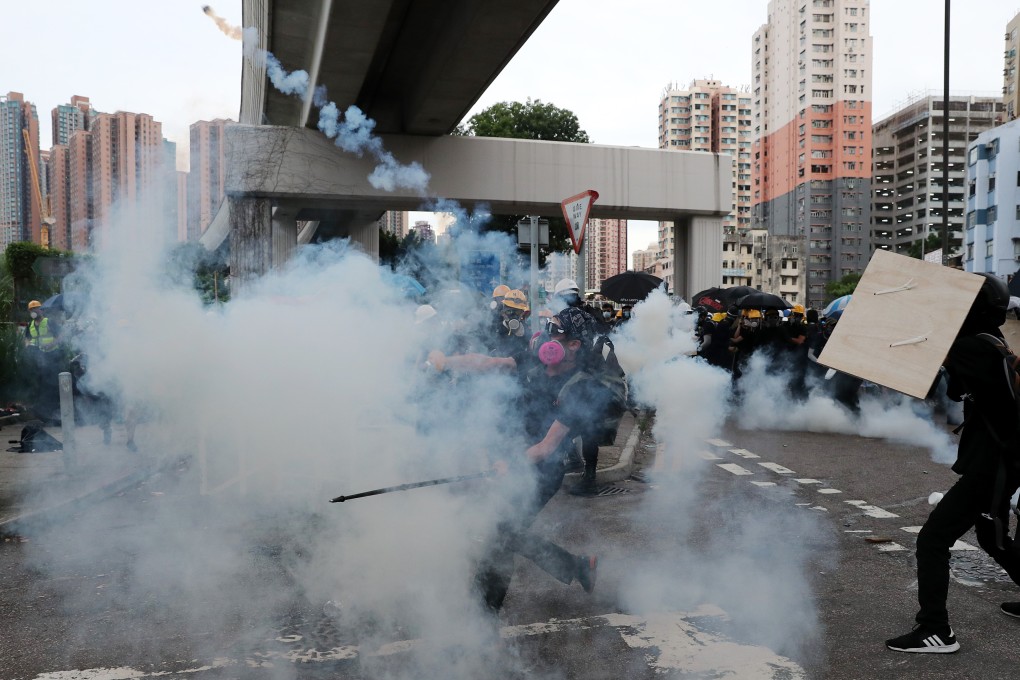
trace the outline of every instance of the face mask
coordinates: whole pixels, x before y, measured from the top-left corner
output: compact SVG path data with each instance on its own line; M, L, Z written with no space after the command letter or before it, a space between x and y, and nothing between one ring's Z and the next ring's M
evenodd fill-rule
M511 317L503 320L503 326L513 335L521 336L524 332L524 326L521 320L514 317Z
M625 312L621 315L623 319L627 319L631 318L631 313L629 312Z
M604 311L602 314L603 318L607 320L611 319L612 313L608 311Z
M547 366L555 365L561 363L565 357L565 350L562 344L556 341L548 341L539 346L538 354L540 361Z
M496 300L492 300L489 305L491 310L496 310L498 306L498 302Z
M32 312L31 311L30 316L32 319L36 319L38 318L38 314L36 312Z

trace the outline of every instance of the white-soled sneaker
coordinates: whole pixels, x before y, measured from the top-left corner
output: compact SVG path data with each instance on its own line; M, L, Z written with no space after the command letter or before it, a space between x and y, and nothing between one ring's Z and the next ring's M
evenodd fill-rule
M894 651L913 653L954 653L960 649L960 645L957 641L951 627L947 631L938 631L918 625L909 633L886 641L886 646Z
M1000 609L1003 613L1011 617L1020 618L1020 602L1006 602L1001 604Z

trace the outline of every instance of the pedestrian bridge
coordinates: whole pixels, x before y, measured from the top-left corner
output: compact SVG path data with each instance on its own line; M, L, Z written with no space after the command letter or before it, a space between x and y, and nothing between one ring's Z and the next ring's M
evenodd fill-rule
M451 132L553 8L558 0L288 0L243 0L243 24L257 27L262 48L274 54L288 71L303 69L310 74L310 90L321 84L341 110L354 103L373 119L386 147L403 165L417 160L431 176L427 197L405 189L390 192L374 189L366 179L376 163L342 151L316 129L318 114L308 98L280 94L267 80L264 65L243 62L240 124L227 128L228 156L227 202L202 240L211 248L230 236L232 277L241 284L285 260L299 238L297 222L307 223L303 239L317 226L359 242L368 252L378 252L377 220L385 209L421 210L430 196L454 199L467 208L486 203L494 213L560 215L560 201L588 188L600 192L591 216L672 221L676 224L675 292L682 295L720 283L721 220L732 208L732 158L726 155L553 142L449 136Z

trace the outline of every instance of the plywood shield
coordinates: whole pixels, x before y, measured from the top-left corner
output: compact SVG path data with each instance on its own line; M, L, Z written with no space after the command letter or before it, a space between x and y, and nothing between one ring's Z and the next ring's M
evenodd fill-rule
M821 364L918 398L925 398L984 280L981 276L881 250L877 250L872 258L819 358Z

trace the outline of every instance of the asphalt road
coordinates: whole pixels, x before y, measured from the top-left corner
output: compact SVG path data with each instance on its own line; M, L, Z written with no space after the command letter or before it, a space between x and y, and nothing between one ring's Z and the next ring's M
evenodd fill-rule
M604 497L582 499L560 493L543 512L534 528L575 552L597 551L601 560L598 586L592 595L561 584L521 558L500 622L500 640L462 644L372 622L347 620L344 613L312 595L273 599L288 586L286 540L251 546L251 570L239 576L251 597L222 611L180 611L172 606L174 592L136 592L124 573L125 556L113 553L70 559L62 552L73 543L74 521L0 546L0 677L57 680L109 680L140 677L235 678L525 677L572 678L734 677L747 678L1005 678L1017 671L1020 621L1000 615L997 604L1020 593L983 554L961 545L954 553L949 611L962 649L955 655L906 655L885 650L883 640L910 630L916 606L912 527L920 527L929 511L928 495L952 485L954 473L931 461L925 449L848 435L728 430L676 464L654 457L655 443L643 437L639 456L645 474L617 485ZM216 501L195 497L187 478L167 473L87 511L114 532L143 524L159 504L179 504L181 512L214 513ZM187 569L187 545L167 546L166 568ZM963 543L977 546L972 534Z

